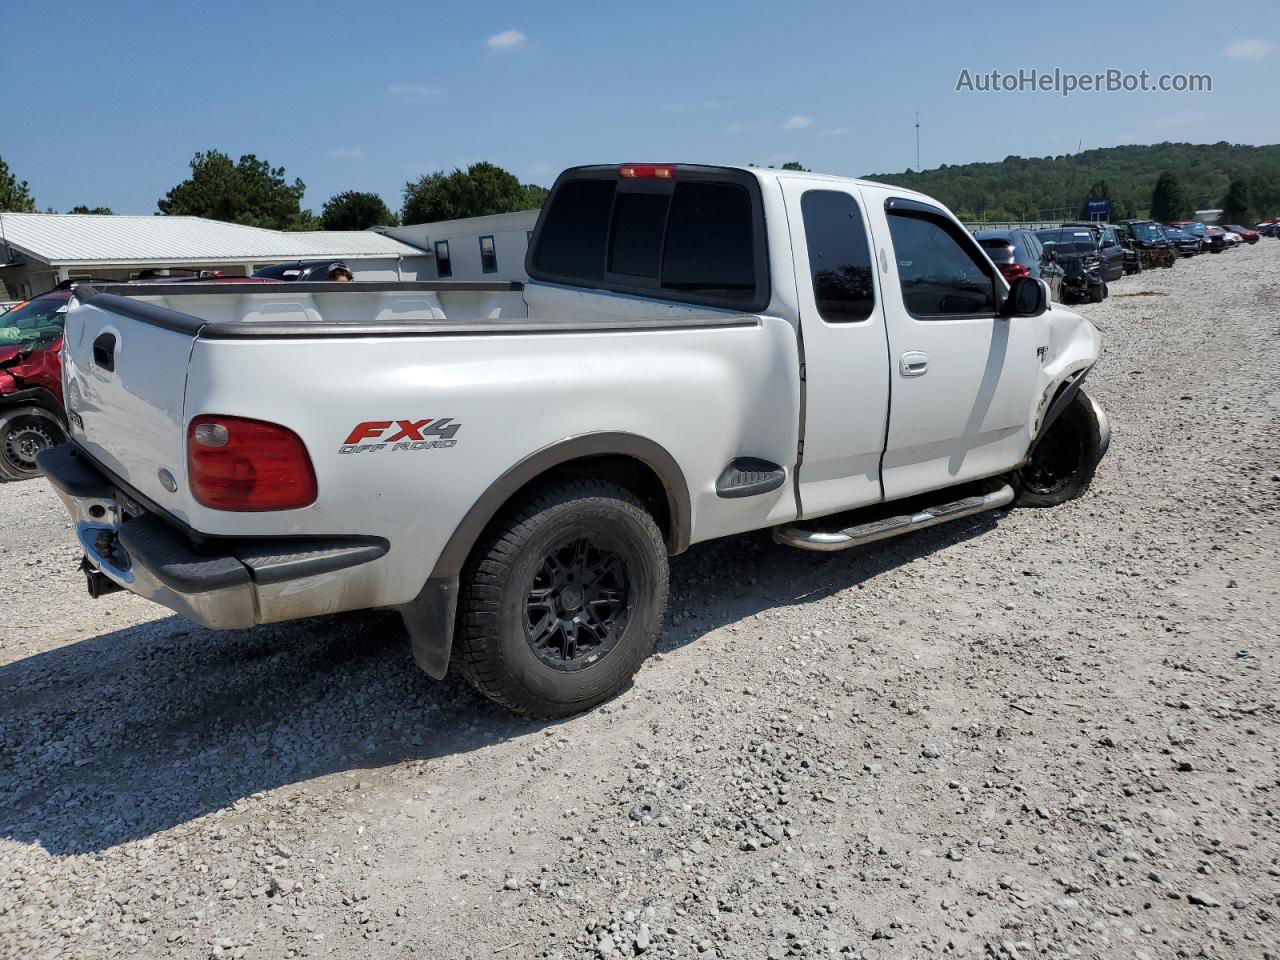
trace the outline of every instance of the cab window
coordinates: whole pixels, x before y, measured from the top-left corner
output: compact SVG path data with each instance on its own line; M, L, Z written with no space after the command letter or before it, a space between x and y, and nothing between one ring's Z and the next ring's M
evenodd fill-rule
M871 255L861 210L852 195L839 191L811 190L802 194L801 205L814 298L819 315L828 322L857 322L870 318L875 304Z
M943 319L960 316L993 315L996 308L994 279L979 259L978 251L965 241L960 228L944 217L916 211L890 209L887 213L903 300L908 312L921 319Z

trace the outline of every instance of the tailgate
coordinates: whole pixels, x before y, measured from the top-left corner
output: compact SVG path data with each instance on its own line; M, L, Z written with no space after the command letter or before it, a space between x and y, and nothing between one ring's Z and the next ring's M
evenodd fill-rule
M190 330L179 324L160 325L146 316L149 307L118 296L97 295L91 304L74 303L67 316L64 352L64 391L72 437L93 457L137 491L182 517L186 494L183 405L188 364L199 321L190 317ZM161 479L161 472L167 469L178 496Z

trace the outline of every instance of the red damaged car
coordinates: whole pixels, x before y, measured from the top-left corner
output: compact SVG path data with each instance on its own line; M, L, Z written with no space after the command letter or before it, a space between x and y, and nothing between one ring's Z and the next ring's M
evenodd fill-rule
M35 461L36 455L45 448L65 441L65 425L60 356L65 315L73 292L69 282L16 305L0 316L0 482L28 479L39 474ZM152 282L275 282L251 278L207 276L147 278Z
M0 316L0 481L22 480L37 475L35 456L40 450L63 441L65 437L62 400L60 352L64 318L72 292L67 290L52 290L17 305Z

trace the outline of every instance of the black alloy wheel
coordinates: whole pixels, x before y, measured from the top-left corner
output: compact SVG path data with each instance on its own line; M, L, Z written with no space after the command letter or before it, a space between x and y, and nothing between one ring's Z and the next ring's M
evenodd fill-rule
M579 536L562 541L546 553L529 586L525 607L525 635L533 651L541 661L556 670L572 671L593 665L615 648L622 635L629 617L629 578L623 558L609 544L596 536Z

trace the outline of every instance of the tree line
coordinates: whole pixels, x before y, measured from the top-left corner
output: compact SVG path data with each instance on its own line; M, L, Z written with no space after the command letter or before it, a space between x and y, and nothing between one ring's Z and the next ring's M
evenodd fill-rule
M345 190L327 199L318 215L300 205L306 188L302 179L289 180L283 167L276 167L250 153L235 160L218 150L196 153L190 164L190 175L157 200L158 213L174 216L191 216L286 231L325 230L361 230L376 226L433 222L540 208L548 192L543 186L521 183L517 177L493 163L477 162L467 167L421 175L405 184L400 211L394 213L376 192ZM0 212L37 212L37 205L26 181L19 180L0 157ZM75 206L70 213L112 214L108 207Z
M1007 157L1002 162L943 166L930 170L868 176L873 179L922 191L946 203L963 220L1021 220L1087 217L1086 198L1108 197L1113 219L1147 216L1164 221L1189 218L1195 209L1223 208L1222 222L1247 224L1280 213L1280 146L1253 147L1222 142L1213 145L1176 143L1094 149L1078 154L1039 158ZM283 230L359 230L382 225L431 222L540 208L548 192L487 161L422 175L404 184L400 209L393 212L377 193L346 190L326 200L319 215L301 206L306 184L251 153L234 159L218 150L196 153L190 164L190 175L158 200L158 211L170 215L186 215ZM34 211L38 208L26 182L18 179L0 157L0 211ZM70 213L111 213L110 208L77 206ZM783 169L805 169L795 161L783 164Z
M1195 209L1222 208L1231 212L1232 220L1224 213L1224 222L1252 221L1280 214L1280 145L1252 146L1221 142L1213 144L1168 143L1099 148L1075 154L1030 158L1012 155L997 163L945 164L935 169L871 175L867 178L914 189L943 200L962 220L1013 220L1062 219L1083 215L1086 198L1104 196L1112 201L1112 219L1149 216L1160 221L1188 218Z

